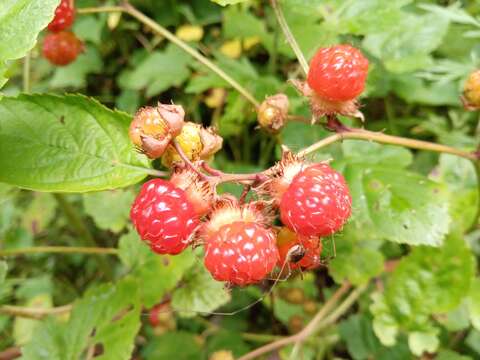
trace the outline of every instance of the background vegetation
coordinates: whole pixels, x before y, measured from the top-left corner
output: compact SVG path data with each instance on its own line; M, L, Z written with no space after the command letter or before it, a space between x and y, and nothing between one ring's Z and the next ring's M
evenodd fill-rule
M169 258L151 254L132 229L127 216L140 182L152 168L145 158L131 149L126 130L133 113L142 105L173 101L184 106L189 120L217 127L225 145L212 164L227 172L249 172L264 169L279 159L281 143L297 151L332 135L321 127L292 120L277 137L258 130L254 103L280 91L289 95L291 114L309 118L308 104L286 80L304 76L268 1L217 0L227 7L205 0L133 0L129 3L161 26L149 24L136 13L114 11L115 1L76 0L78 12L73 31L85 42L85 52L68 67L52 67L40 54L43 31L59 1L7 0L0 3L0 73L4 77L0 110L0 341L0 359L14 358L21 351L25 359L186 359L206 359L223 349L238 357L276 340L287 342L270 356L283 359L430 359L455 360L480 359L480 282L477 265L480 246L478 183L471 151L478 147L480 131L478 112L467 112L459 101L465 76L479 67L480 9L479 1L353 0L285 0L280 2L288 24L307 60L321 46L347 42L360 48L370 61L367 90L361 100L368 130L447 145L452 151L438 151L396 146L361 140L332 141L308 156L316 160L331 158L349 182L353 198L353 217L340 235L324 240L325 266L316 271L293 276L287 281L227 290L202 269L200 255L190 252ZM163 35L165 28L203 54L242 86L248 97ZM149 321L149 309L161 302L160 323L153 327ZM65 116L72 137L51 123L57 116ZM109 164L72 150L87 149L100 159L113 159ZM241 189L228 185L222 190L238 193ZM15 97L20 93L57 94ZM53 139L62 146L44 148ZM97 13L92 7L108 6ZM301 336L288 338L302 329Z

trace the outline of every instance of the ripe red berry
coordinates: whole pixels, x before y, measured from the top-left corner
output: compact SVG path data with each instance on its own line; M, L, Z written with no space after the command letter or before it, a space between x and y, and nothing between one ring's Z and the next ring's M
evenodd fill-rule
M45 36L42 49L44 57L49 60L52 64L60 66L67 65L75 60L79 53L83 51L83 44L72 32L64 31L56 33L51 33Z
M275 237L273 232L254 222L247 222L239 221L222 226L205 244L205 266L216 280L223 281L242 286L257 282L265 278L267 274L271 272L276 264L278 259L278 253L275 247Z
M309 166L297 173L286 190L282 195L279 203L280 211L280 216L283 223L293 231L304 236L327 236L339 230L344 224L351 214L351 198L348 187L342 175L334 170L327 163L318 163Z
M349 45L337 45L319 49L311 60L309 72L307 78L308 85L314 90L317 95L324 99L331 101L345 101L352 100L359 96L364 89L368 70L368 61L359 50Z
M216 280L242 286L258 282L266 277L274 269L279 257L275 242L275 233L263 225L265 219L254 203L241 206L232 202L223 204L213 211L208 222L204 224L202 231L205 248L205 257L204 262L207 269Z
M61 2L57 8L56 8L54 17L52 21L48 25L48 30L52 32L58 32L64 30L68 28L73 24L75 16L75 10L70 0L61 0Z
M132 205L130 216L133 223L142 239L150 243L152 250L160 254L177 254L184 250L189 244L191 236L199 224L198 216L195 211L194 207L189 200L184 190L180 189L170 182L160 179L153 179L144 184L139 194Z
M296 234L284 226L277 235L277 247L279 252L280 258L278 263L279 267L284 267L287 261L290 271L299 268L309 270L318 267L321 263L321 256L322 245L321 240L317 237L308 237Z

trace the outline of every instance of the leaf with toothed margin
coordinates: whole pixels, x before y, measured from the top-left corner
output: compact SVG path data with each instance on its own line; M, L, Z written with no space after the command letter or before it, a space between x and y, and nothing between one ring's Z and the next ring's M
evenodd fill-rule
M34 47L39 33L52 20L55 10L59 3L59 0L1 0L0 13L0 89L7 80L7 74L8 62L23 57Z
M0 181L32 190L63 192L83 192L119 188L139 182L145 177L151 165L147 158L137 152L128 137L128 129L131 117L124 113L108 109L95 100L81 95L71 95L61 96L36 94L38 95L21 95L17 97L3 97L0 102Z
M134 341L141 324L140 320L141 308L140 296L138 284L133 278L127 277L114 284L105 284L91 289L79 300L74 304L68 323L63 323L50 318L45 321L36 330L30 342L22 350L22 359L37 360L45 359L54 360L79 359L92 345L102 350L102 354L95 358L106 360L129 360L135 345Z
M448 194L443 184L433 182L422 175L414 173L404 169L411 161L410 151L396 147L380 145L357 141L345 141L343 145L344 159L333 164L340 170L348 182L352 197L352 216L350 226L366 235L376 238L413 245L424 245L439 246L448 232L450 220Z

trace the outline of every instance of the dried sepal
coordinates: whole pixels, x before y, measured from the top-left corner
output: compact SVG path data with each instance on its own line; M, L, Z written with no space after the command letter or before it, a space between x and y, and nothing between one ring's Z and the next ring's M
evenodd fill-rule
M256 190L261 196L268 196L274 199L274 203L278 203L281 197L297 174L307 166L310 165L304 158L297 155L290 151L288 148L284 147L281 160L278 162L265 173L268 179L261 184Z
M476 70L470 74L465 83L464 86L463 94L461 98L463 104L466 110L472 111L480 109L480 70Z
M211 183L201 178L198 173L197 173L187 166L179 165L175 167L172 175L170 181L184 191L191 204L192 204L198 216L205 216L210 210L215 197L215 190Z
M284 94L280 93L275 95L268 97L264 100L258 109L257 114L257 118L258 122L261 127L269 132L275 133L281 130L285 125L287 121L288 114L289 102L288 97Z
M300 94L308 98L310 103L311 111L313 115L313 122L324 116L333 115L340 115L357 118L364 122L364 117L363 113L359 111L359 104L357 99L342 101L334 101L323 98L314 92L306 82L298 80L290 80L290 81Z
M239 221L248 222L253 222L265 226L271 223L272 219L271 211L268 205L263 201L254 201L244 204L239 204L238 200L233 195L227 194L223 194L214 204L208 217L208 221L203 224L200 233L201 238L207 238L211 236L223 226L229 224Z
M219 136L218 136L213 128L205 128L198 124L191 122L186 122L180 134L176 138L177 142L184 154L190 161L207 160L222 147L223 139ZM171 167L177 164L182 164L183 160L182 159L172 144L166 150L162 158L162 164L167 167Z
M138 110L134 117L129 129L129 136L132 142L144 153L150 158L155 159L160 157L165 151L172 140L180 133L184 123L184 111L181 105L159 104L155 107L144 107Z

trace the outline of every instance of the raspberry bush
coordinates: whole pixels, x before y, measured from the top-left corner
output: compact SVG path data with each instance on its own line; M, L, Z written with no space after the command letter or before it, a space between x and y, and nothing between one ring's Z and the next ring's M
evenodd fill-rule
M480 285L477 267L480 207L480 156L478 112L480 95L478 48L480 7L472 3L452 4L363 0L350 2L278 0L263 2L233 0L96 2L88 0L4 0L0 8L0 359L287 359L479 359Z

